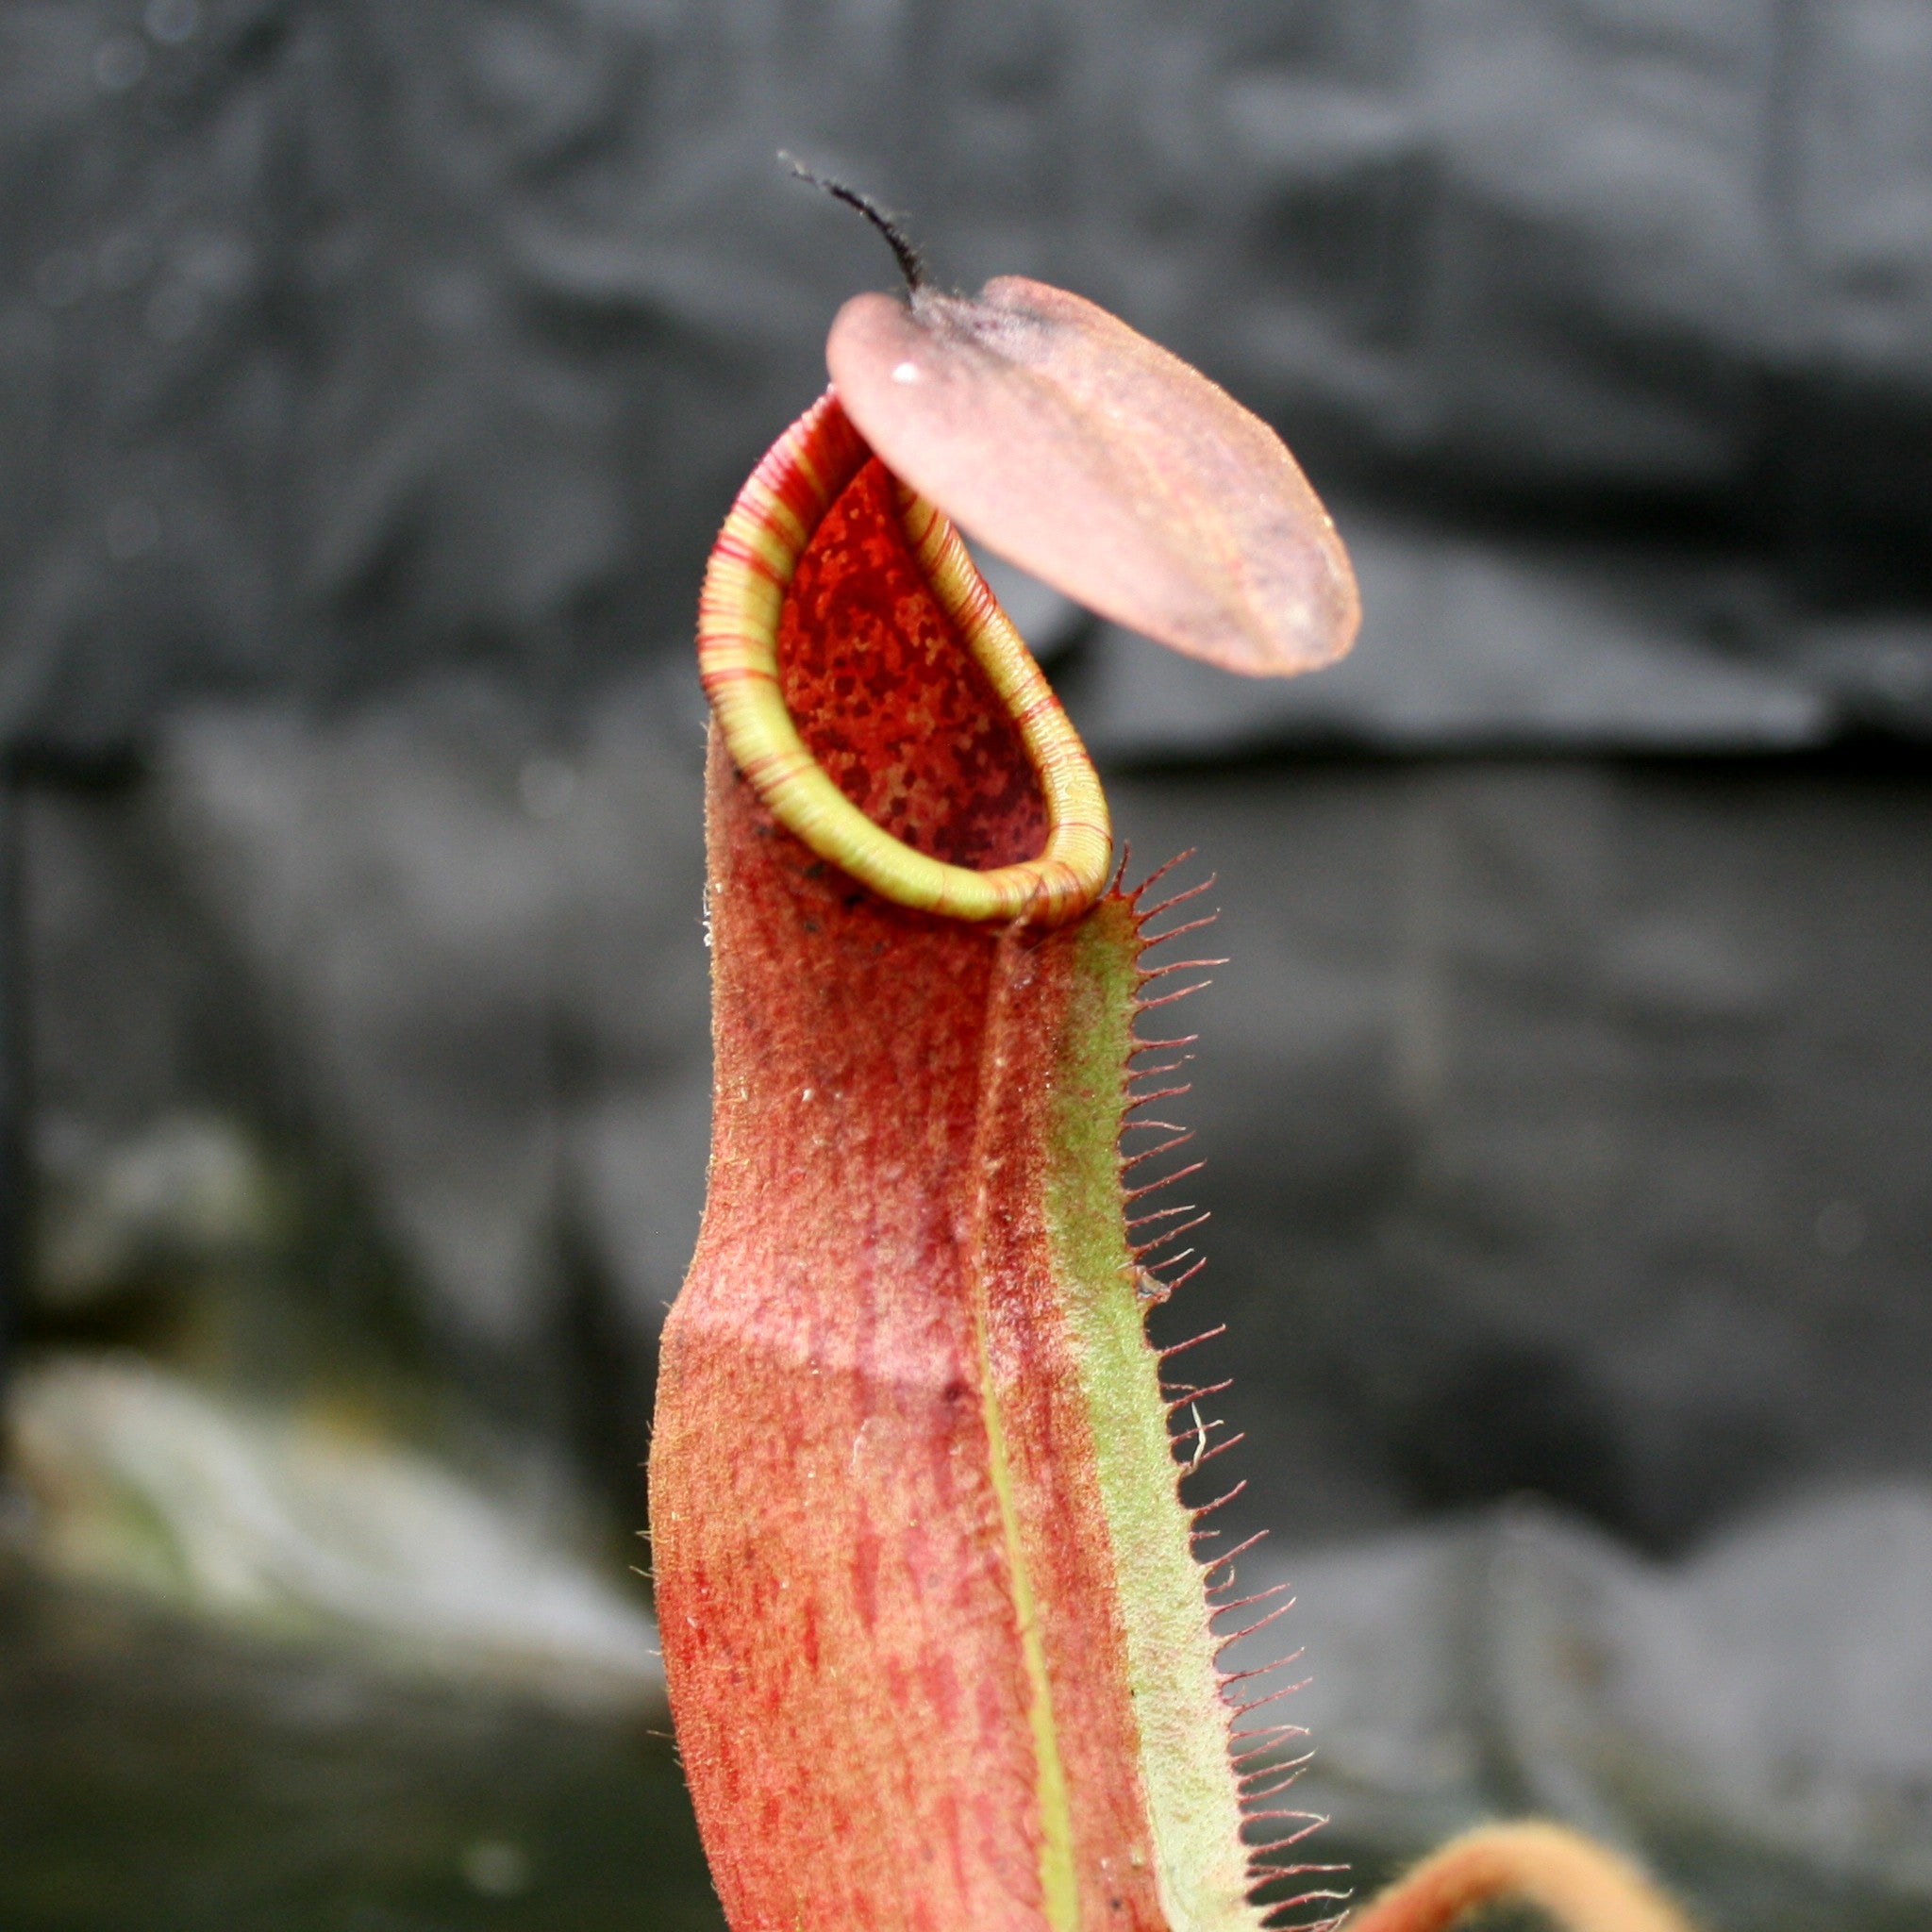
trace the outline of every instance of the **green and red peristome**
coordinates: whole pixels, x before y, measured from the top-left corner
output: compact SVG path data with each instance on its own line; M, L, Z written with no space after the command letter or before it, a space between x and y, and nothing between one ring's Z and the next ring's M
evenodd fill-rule
M1135 1245L1120 1144L1135 1098L1136 1017L1150 1001L1141 904L1112 890L1062 925L977 924L890 903L798 842L759 802L713 733L708 797L717 1095L708 1201L695 1261L666 1330L651 1469L654 1567L676 1729L717 1885L737 1929L1213 1928L1256 1925L1237 1752L1267 1740L1232 1737L1206 1587L1232 1575L1196 1561L1145 1305L1154 1284ZM1031 859L1048 834L1041 787L1017 730L920 573L887 473L867 463L812 532L782 604L778 650L785 703L810 752L868 818L919 851L980 871Z

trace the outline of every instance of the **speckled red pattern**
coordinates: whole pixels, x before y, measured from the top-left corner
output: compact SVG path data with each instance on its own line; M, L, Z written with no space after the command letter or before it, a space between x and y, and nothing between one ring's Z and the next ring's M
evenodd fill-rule
M815 857L770 820L713 737L708 789L717 1090L709 1195L698 1252L665 1334L651 1480L658 1604L677 1733L713 1873L735 1932L1041 1932L1040 1816L1026 1676L985 1425L980 1314L989 1312L994 1377L1009 1398L1019 1506L1068 1753L1083 1925L1159 1928L1101 1516L1083 1450L1064 1336L1039 1293L1041 1095L1053 1033L1068 1000L1074 928L1020 950L992 931L890 906ZM782 632L787 693L803 734L858 803L898 836L955 863L991 864L1032 855L1042 840L1040 796L1011 730L911 571L884 476L874 466L856 482L803 560ZM1004 1058L989 1103L994 1004Z
M1037 858L1046 840L1044 806L1017 733L920 575L893 509L893 481L875 459L868 463L825 518L796 573L778 632L783 695L808 746L853 804L908 845L949 862L981 870Z

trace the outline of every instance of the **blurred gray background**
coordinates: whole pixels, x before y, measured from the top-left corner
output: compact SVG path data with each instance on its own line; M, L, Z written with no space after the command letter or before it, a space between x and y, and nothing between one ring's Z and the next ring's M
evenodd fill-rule
M625 1871L633 1924L710 1923L667 1760L624 1755L650 1690L616 1595L569 1626L512 1606L491 1652L589 1654L629 1692L535 1719L491 1671L343 1698L328 1773L286 1710L289 1674L390 1685L329 1647L399 1586L377 1564L358 1609L307 1555L318 1478L303 1461L276 1569L246 1510L219 1557L189 1547L233 1441L352 1413L369 1452L432 1458L520 1528L567 1522L557 1584L622 1571L613 1531L636 1527L656 1337L702 1203L708 1079L691 609L708 543L741 475L823 383L823 331L846 294L891 280L877 238L776 168L780 145L905 208L945 282L1020 271L1076 288L1194 360L1288 435L1355 550L1368 615L1355 657L1310 680L1261 688L1170 658L1018 580L1009 598L1096 750L1141 870L1195 846L1231 962L1189 1008L1211 1265L1163 1330L1229 1322L1244 1515L1300 1585L1324 1807L1366 1873L1484 1809L1555 1808L1642 1849L1724 1926L1932 1926L1932 6L1907 0L1255 0L1237 5L725 0L4 0L0 7L0 735L7 755L4 1085L16 1418L15 1664L0 1661L0 1788L53 1794L4 1826L38 1875L0 1884L11 1925L613 1925L559 1874ZM295 1774L333 1848L299 1883L275 1857L241 1890L234 1840L158 1833L132 1918L73 1850L137 1828L175 1773L104 1799L82 1716L133 1708L178 1674L152 1746L248 1791ZM343 1791L394 1779L405 1707L411 1764L472 1763L491 1723L529 1784L389 1841L341 1826ZM236 1566L260 1583L245 1671L216 1642ZM567 1855L558 1840L624 1777L656 1781ZM423 1651L453 1611L424 1581Z

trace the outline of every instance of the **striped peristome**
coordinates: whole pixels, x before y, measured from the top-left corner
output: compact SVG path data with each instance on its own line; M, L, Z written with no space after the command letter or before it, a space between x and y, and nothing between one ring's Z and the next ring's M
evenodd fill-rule
M820 856L895 902L977 922L1025 917L1043 925L1074 917L1098 895L1107 879L1111 839L1107 805L1097 775L1038 665L989 590L950 522L914 492L899 491L900 514L927 585L1019 730L1045 794L1049 836L1040 857L987 871L973 871L912 850L854 808L828 779L801 740L779 693L774 642L786 588L820 519L871 456L829 391L774 445L741 490L714 548L700 598L698 650L701 678L733 761L776 820Z

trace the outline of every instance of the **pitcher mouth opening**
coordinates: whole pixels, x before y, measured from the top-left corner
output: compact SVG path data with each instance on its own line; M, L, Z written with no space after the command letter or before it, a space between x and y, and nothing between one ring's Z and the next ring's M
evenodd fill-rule
M927 586L1014 725L1040 786L1049 829L1039 857L981 871L921 853L874 823L846 797L806 745L785 704L778 661L779 621L793 575L820 523L874 454L829 391L773 447L738 495L713 551L699 602L698 654L701 681L734 764L772 816L812 852L894 904L971 923L1066 924L1099 899L1110 874L1110 817L1097 771L1024 641L1002 610L949 519L925 498L898 483L897 503L904 534Z

